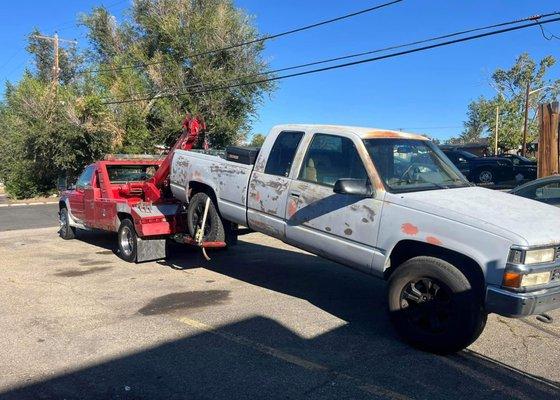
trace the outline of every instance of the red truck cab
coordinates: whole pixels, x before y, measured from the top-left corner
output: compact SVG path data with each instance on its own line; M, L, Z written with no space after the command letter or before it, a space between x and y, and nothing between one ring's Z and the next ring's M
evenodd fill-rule
M63 192L60 201L60 235L65 239L73 238L77 229L98 229L113 232L119 232L119 254L129 261L146 261L157 254L139 254L138 243L130 244L127 251L123 251L121 245L132 239L146 242L141 247L157 244L158 249L162 246L162 238L174 234L180 230L176 222L180 203L172 198L162 199L155 205L147 200L143 189L145 182L152 178L161 165L162 161L155 158L131 159L120 159L111 158L96 162L86 167L74 186ZM139 237L138 238L120 237L127 234ZM129 226L128 233L122 223ZM121 234L121 228L125 231Z

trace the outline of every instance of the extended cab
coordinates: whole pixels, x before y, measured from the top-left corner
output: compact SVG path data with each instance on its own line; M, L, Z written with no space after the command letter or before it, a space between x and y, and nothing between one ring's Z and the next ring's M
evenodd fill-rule
M206 221L208 240L221 240L237 225L243 225L318 255L347 265L389 281L388 302L392 320L399 333L412 344L427 350L444 353L459 350L475 341L485 326L487 313L492 312L511 317L539 314L560 307L560 209L509 194L472 186L438 147L422 136L391 131L340 126L306 125L282 125L272 129L253 164L251 153L226 158L179 150L173 156L170 181L173 195L188 206L189 232L193 233L202 220ZM203 218L205 204L209 205L208 219Z

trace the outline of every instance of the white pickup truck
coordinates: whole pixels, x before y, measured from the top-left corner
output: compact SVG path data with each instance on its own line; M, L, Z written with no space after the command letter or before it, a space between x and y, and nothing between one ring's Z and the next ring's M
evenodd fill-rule
M378 129L317 125L282 125L273 128L255 158L251 150L233 149L226 158L179 150L174 155L170 180L173 195L188 204L188 226L193 235L201 221L207 198L211 199L205 227L205 240L221 241L235 238L236 226L243 225L315 254L388 280L388 303L391 319L400 335L411 344L426 350L441 353L458 351L475 341L485 326L487 314L492 312L511 317L539 314L560 307L560 209L516 196L471 185L439 149L423 136Z

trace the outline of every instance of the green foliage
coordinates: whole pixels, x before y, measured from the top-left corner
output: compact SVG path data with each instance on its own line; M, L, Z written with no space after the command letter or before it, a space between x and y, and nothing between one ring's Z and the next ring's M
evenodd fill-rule
M46 194L55 187L58 176L64 174L75 177L84 165L102 157L110 149L111 137L104 124L107 113L97 99L89 97L78 97L70 87L61 87L55 92L53 86L27 73L15 88L7 92L0 115L0 122L4 133L0 140L0 178L6 185L7 192L17 198L30 197L40 194Z
M264 95L273 89L273 84L263 83L213 92L206 89L230 83L244 83L254 80L254 75L263 72L268 68L261 55L264 46L260 43L219 52L208 52L228 45L257 39L258 33L249 17L229 0L138 0L133 3L129 18L118 25L105 8L100 7L82 18L82 23L89 28L89 37L92 43L91 55L103 93L112 100L158 97L137 102L114 105L116 125L122 129L122 136L117 144L121 152L149 151L156 144L172 144L180 132L180 126L186 112L203 115L208 127L207 138L211 146L220 148L243 139L248 131L251 119Z
M57 88L52 84L54 55L52 42L36 39L37 30L29 35L27 50L34 56L35 64L17 84L7 83L4 98L0 103L0 123L4 131L0 138L0 178L10 195L19 198L45 194L55 187L58 176L65 174L73 178L89 163L104 156L108 152L133 153L151 153L156 145L172 145L180 133L181 124L186 112L203 115L208 127L207 138L211 145L219 148L244 139L259 101L274 88L270 82L210 92L206 89L228 83L246 83L268 68L261 56L263 44L259 42L227 51L206 53L228 45L257 39L258 33L251 20L242 10L235 8L231 0L135 0L127 14L129 18L120 23L103 7L94 8L91 13L82 16L82 24L88 28L89 48L83 55L70 45L60 46L60 83ZM156 98L133 102L108 105L110 101L149 97Z
M483 137L489 137L492 143L495 136L496 120L496 109L498 108L499 147L503 149L516 149L521 148L524 123L525 97L527 83L530 82L531 90L546 88L531 95L529 103L528 136L528 143L538 137L538 128L536 118L536 111L538 104L551 101L557 97L560 92L560 80L553 81L545 79L546 73L555 63L555 59L551 56L544 57L538 64L527 54L522 54L517 59L514 65L509 70L498 69L492 74L491 85L497 92L496 96L488 99L481 96L469 104L463 132L458 138L450 139L451 143L462 143L475 142Z
M253 134L250 144L250 146L255 147L261 147L263 144L266 138L266 136L261 134L255 134L254 136Z

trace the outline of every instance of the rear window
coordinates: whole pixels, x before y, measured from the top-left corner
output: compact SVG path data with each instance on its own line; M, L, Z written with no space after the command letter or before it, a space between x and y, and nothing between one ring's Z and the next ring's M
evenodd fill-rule
M299 144L303 136L302 132L285 131L280 133L276 139L268 158L267 164L264 172L268 174L287 177L289 174L293 160Z
M108 165L107 168L109 179L111 183L120 183L133 182L144 181L152 177L155 173L158 167L154 165Z

